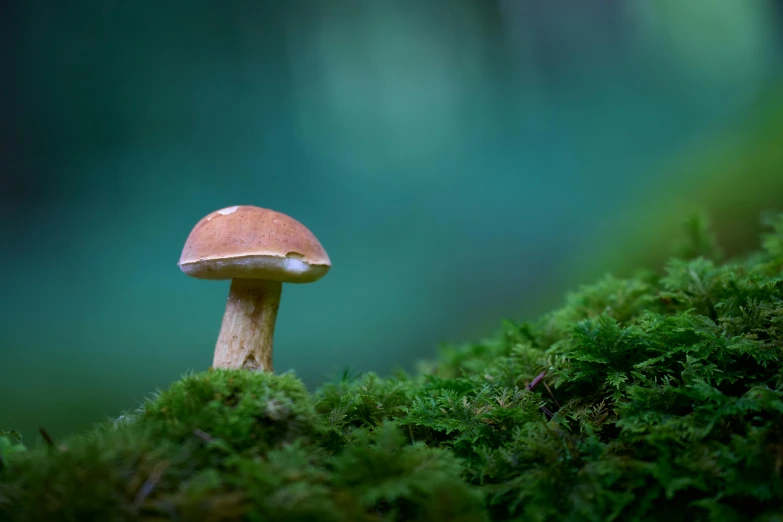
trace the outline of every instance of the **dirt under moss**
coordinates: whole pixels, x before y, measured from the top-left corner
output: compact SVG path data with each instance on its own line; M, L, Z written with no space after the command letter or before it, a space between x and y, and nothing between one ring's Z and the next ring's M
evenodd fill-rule
M29 521L388 521L434 521L662 520L781 521L783 512L783 216L763 239L763 248L748 258L718 262L717 249L703 249L705 236L693 239L700 247L670 262L662 273L642 272L630 279L605 278L570 295L563 307L534 322L504 322L497 335L481 342L445 348L438 359L411 375L400 373L384 379L374 374L346 375L310 394L295 376L218 370L189 375L115 422L100 424L89 433L29 451L12 431L0 436L0 520Z

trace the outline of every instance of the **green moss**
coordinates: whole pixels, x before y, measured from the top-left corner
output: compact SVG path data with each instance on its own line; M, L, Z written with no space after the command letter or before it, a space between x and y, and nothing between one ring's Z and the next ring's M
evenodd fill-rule
M414 375L348 375L309 394L295 376L220 370L187 376L118 421L100 425L87 434L47 447L27 450L14 432L0 433L0 519L26 521L117 520L383 521L708 520L782 520L783 500L783 216L772 223L759 251L743 259L723 261L707 230L695 221L681 259L672 259L661 273L641 272L628 279L608 277L569 295L564 306L533 323L506 322L495 336L477 343L449 347Z
M273 449L295 442L309 440L317 435L322 424L303 384L291 374L278 375L215 370L186 377L158 395L153 401L146 403L138 414L139 421L149 426L156 437L176 443L182 443L192 439L196 433L203 439L217 439L236 452L252 455L262 455Z

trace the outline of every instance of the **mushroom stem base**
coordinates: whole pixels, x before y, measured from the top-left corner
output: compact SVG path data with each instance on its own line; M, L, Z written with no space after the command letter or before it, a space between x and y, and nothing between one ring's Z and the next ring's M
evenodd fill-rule
M213 368L247 369L261 371L273 372L273 341L275 325L282 289L282 283L275 281L247 279L234 279L232 281L221 328L216 345L213 362Z

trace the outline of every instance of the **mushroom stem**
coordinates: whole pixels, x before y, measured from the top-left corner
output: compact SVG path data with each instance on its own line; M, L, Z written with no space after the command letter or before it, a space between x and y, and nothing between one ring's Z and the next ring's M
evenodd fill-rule
M233 279L231 285L220 331L216 345L213 362L213 368L247 369L261 371L273 372L273 339L276 319L282 291L282 282L257 279Z

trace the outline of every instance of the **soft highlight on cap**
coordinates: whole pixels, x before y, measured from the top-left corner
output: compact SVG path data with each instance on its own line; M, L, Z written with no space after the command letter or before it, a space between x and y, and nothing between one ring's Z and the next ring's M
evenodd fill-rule
M264 279L290 283L306 283L316 281L325 275L331 267L330 259L315 235L300 222L284 214L268 209L252 206L234 206L215 211L201 219L192 230L184 246L179 263L180 270L189 276L201 279L219 280L232 279Z

